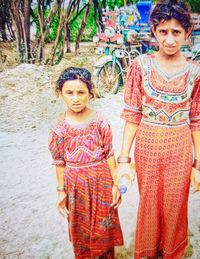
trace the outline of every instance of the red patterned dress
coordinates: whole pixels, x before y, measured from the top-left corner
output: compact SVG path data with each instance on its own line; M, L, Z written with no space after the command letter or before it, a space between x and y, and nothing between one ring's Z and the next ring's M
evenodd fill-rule
M162 252L163 258L174 259L178 259L182 258L187 242L187 229L188 225L187 212L191 168L192 166L192 144L191 131L200 131L200 66L193 62L190 62L182 69L178 72L172 74L168 74L160 69L157 63L154 55L143 55L134 61L129 70L127 77L127 82L125 92L125 106L122 114L122 118L138 125L136 133L135 158L138 181L140 196L137 221L135 245L135 259L141 258L145 256L155 256Z
M119 245L123 245L123 240L117 210L111 207L112 199L112 177L106 159L114 155L112 147L112 136L109 124L100 113L94 112L93 116L83 123L78 123L72 120L66 119L62 115L53 126L50 133L49 146L52 156L54 160L53 165L65 165L65 183L68 200L69 217L68 218L69 234L71 242L73 243L75 256L77 259L82 258L94 258L102 255L106 253L106 256L101 258L114 258L113 247Z

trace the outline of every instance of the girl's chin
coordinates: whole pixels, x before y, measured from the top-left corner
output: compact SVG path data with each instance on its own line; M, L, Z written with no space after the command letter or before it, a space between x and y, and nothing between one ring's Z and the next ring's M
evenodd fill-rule
M179 54L179 50L175 49L162 49L162 53L165 55L169 56L173 56L177 54L178 52Z
M87 110L85 108L79 107L74 108L73 106L73 109L71 111L74 113L83 113Z
M173 55L177 53L179 51L177 49L173 48L165 48L164 47L163 52L168 55Z

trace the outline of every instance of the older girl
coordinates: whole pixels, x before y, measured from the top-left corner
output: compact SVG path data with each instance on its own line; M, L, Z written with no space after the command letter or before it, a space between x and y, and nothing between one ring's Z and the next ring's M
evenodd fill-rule
M126 120L123 141L119 162L118 173L129 169L128 164L130 160L129 156L134 137L136 137L135 152L135 160L140 196L135 241L135 259L144 258L157 258L160 254L162 258L175 259L183 258L188 239L188 223L187 212L191 170L193 165L193 171L200 173L200 68L198 64L187 60L181 52L181 47L189 36L191 32L190 16L185 2L180 0L164 0L157 3L151 14L150 19L153 33L159 45L159 52L149 55L145 54L135 60L130 67L127 78L125 94L125 106L121 117ZM191 155L194 146L194 163Z

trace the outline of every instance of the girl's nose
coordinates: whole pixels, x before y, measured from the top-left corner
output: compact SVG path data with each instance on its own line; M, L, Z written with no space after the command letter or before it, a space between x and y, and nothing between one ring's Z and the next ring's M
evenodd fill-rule
M166 42L168 45L172 45L174 42L174 38L172 34L173 33L168 33L166 40Z
M75 93L72 97L73 102L74 101L77 101L78 99L78 95L76 94Z

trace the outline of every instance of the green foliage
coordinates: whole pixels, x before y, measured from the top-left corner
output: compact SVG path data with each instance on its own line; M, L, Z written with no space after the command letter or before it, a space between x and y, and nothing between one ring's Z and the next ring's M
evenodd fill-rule
M48 38L49 38L50 42L51 41L55 40L57 34L57 30L59 23L59 21L58 14L56 14L51 24L51 25Z
M200 13L200 0L188 0L186 1L190 4L191 8L191 11L196 13Z
M109 9L113 10L115 6L120 7L124 6L125 0L114 0L116 1L111 0L107 0L106 3L106 4L109 8ZM137 2L139 0L126 0L126 4L133 4Z
M33 13L34 13L34 17L36 18L34 18L32 23L35 24L36 30L36 36L38 36L40 31L39 21L38 16L38 12L37 8L34 8Z
M116 1L111 0L107 0L106 3L106 4L109 8L109 9L113 10L115 6L119 7L124 6L124 0L114 0ZM129 1L127 0L127 3L131 1L129 0Z
M96 35L97 30L97 26L94 17L94 8L93 6L88 17L87 23L85 28L84 31L81 41L91 41L94 35ZM81 13L70 26L71 36L70 34L70 39L72 42L76 41L77 36L80 28L83 16L83 13ZM59 23L58 14L56 14L52 22L50 28L48 36L47 34L46 42L50 42L55 40ZM36 34L38 37L40 30L40 29L38 17L38 12L36 7L34 10L34 14L36 18L33 22L36 26ZM45 19L48 15L50 10L46 10L45 15ZM74 15L73 14L72 19L76 14L75 12Z
M95 37L97 30L97 26L94 17L94 7L92 7L89 15L88 18L84 32L82 36L81 41L91 41L93 37L94 35ZM81 13L75 20L71 25L70 28L71 32L70 36L71 38L69 39L73 42L76 41L77 36L80 28L83 16L83 13ZM73 20L73 17L77 14L74 14L72 18Z
M58 14L56 14L55 17L54 17L50 27L49 34L47 35L46 42L50 42L54 40L55 40L57 32L58 25L59 23ZM40 29L38 17L38 11L36 7L33 11L34 11L34 14L36 18L33 21L34 24L35 22L36 32L36 36L38 36L40 32ZM48 8L45 13L45 20L50 12Z

